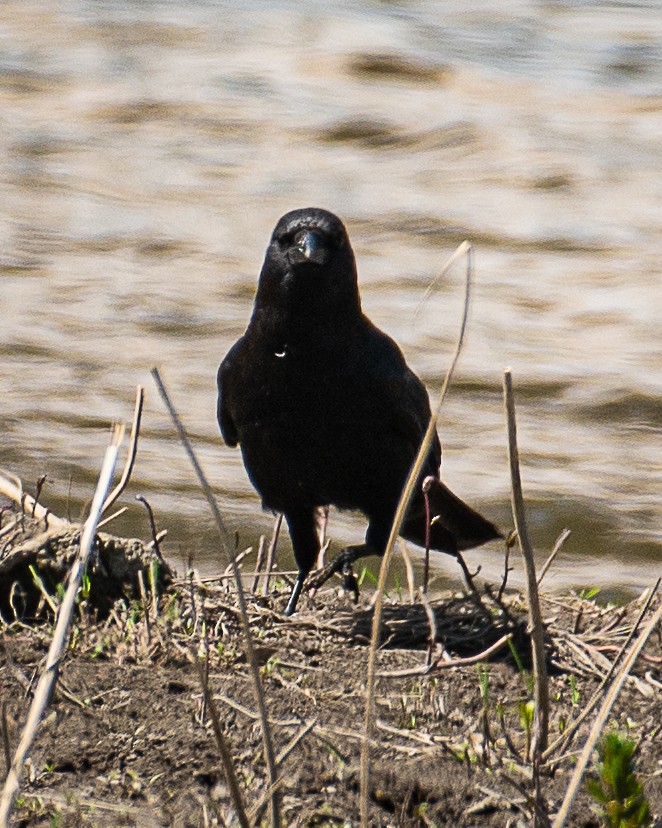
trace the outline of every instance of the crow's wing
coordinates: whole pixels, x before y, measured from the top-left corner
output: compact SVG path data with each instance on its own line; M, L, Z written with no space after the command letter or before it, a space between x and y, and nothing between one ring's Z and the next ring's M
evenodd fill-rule
M228 401L232 392L232 381L233 375L236 371L236 362L238 358L238 351L243 339L239 339L234 345L223 360L218 370L217 379L218 394L217 403L217 417L222 437L227 445L234 447L239 443L239 437L235 423L229 408Z
M417 452L428 425L431 414L430 403L425 386L408 366L399 346L387 335L369 322L367 349L363 352L369 354L371 363L369 371L372 381L375 385L374 390L384 402L387 415L395 432L410 445L412 452ZM437 474L441 461L441 447L437 434L435 433L429 458L434 464L434 468L428 468L427 473Z

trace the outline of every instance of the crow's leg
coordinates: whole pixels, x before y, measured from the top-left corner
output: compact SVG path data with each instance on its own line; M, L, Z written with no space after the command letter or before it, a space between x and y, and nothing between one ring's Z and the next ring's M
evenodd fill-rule
M285 518L288 524L294 555L299 571L284 614L288 616L294 613L306 578L317 558L320 549L319 536L317 532L316 514L315 509L305 510L294 512L285 512Z
M309 584L309 589L317 589L336 573L342 571L345 583L345 588L352 592L356 600L358 599L358 586L352 572L352 565L361 558L373 555L382 556L390 533L390 515L386 519L371 517L367 531L364 544L346 547L325 567L313 576Z
M360 545L346 547L326 566L315 574L310 580L308 585L308 589L318 589L336 573L342 571L346 577L351 573L351 568L354 562L363 557L380 554L379 551L369 544L365 543Z
M469 570L467 565L460 551L456 550L453 554L461 567L466 586L476 599L480 602L481 598L480 594L474 582L474 578L481 572L481 566L479 565L476 571L472 574Z

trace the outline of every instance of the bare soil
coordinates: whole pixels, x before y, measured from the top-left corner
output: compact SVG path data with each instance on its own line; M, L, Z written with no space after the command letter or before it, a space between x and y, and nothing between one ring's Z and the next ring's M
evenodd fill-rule
M237 824L195 662L207 664L209 683L232 754L247 809L256 825L268 825L265 767L255 697L246 660L234 594L223 580L203 583L192 578L175 582L153 602L119 600L103 620L89 603L81 601L54 697L25 769L15 815L19 826L208 826ZM531 765L527 757L528 729L521 713L530 695L523 607L518 596L509 596L506 614L485 596L485 613L467 596L446 596L433 603L438 626L434 657L443 661L427 675L395 675L425 665L429 627L423 607L391 598L387 603L383 645L378 655L377 720L371 756L370 824L376 826L514 826L531 824L533 809ZM250 613L277 755L292 748L279 765L284 826L359 825L359 759L364 718L367 645L372 611L365 591L357 608L334 589L325 589L290 620L280 615L288 589L283 583L266 596L249 596ZM576 596L563 598L543 598L548 640L551 710L550 742L554 743L586 706L641 611L642 598L622 608L606 607ZM659 629L654 632L616 704L610 722L638 743L637 770L657 824L662 818L662 647ZM0 651L0 691L10 752L15 747L52 631L53 618L49 611L37 621L3 618ZM553 816L562 801L574 763L594 719L592 713L570 742L559 745L542 769L543 812ZM442 659L472 656L500 637L505 629L513 634L522 665L516 663L507 644L490 661L447 667ZM582 789L574 804L569 825L600 826L590 796Z

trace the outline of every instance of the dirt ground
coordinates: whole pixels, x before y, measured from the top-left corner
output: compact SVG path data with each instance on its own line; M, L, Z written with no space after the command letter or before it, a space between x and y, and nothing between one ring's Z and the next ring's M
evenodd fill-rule
M118 601L103 621L84 600L78 607L71 642L61 667L61 678L25 769L14 815L19 826L208 826L237 824L195 662L207 665L209 683L253 825L268 825L267 786L260 725L233 592L223 582L191 580L176 581L157 601ZM429 624L421 606L390 596L385 610L384 643L378 654L379 677L375 696L376 722L370 770L370 824L376 826L515 826L531 824L533 810L531 766L526 756L529 730L523 712L531 690L526 664L528 646L519 598L510 596L507 617L491 602L484 613L467 596L447 596L434 602L438 641L433 656L442 663L426 675L396 675L425 665ZM267 597L249 595L249 608L278 762L284 826L354 826L359 824L359 768L371 610L367 591L356 608L335 589L325 589L290 620L281 615L288 586L278 583ZM594 600L573 596L543 598L550 672L550 744L554 744L586 706L641 610L642 598L622 608L600 607ZM637 769L656 824L662 824L662 647L659 628L652 635L610 717L610 724L638 743ZM0 696L4 712L5 753L14 749L52 633L52 612L37 624L5 618L0 625ZM542 769L542 808L548 816L558 811L574 764L594 717L592 713L571 742L558 744ZM442 658L471 657L506 631L513 633L519 666L507 644L489 661L446 667ZM587 791L581 788L568 823L577 826L601 825Z

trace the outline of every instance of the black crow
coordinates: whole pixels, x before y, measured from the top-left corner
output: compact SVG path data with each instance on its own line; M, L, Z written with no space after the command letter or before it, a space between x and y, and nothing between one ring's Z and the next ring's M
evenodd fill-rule
M369 521L364 545L347 549L352 561L364 554L383 554L401 492L431 416L428 394L418 377L409 369L397 344L368 320L361 308L355 260L346 230L336 215L316 207L291 211L279 219L268 246L247 330L226 355L218 371L218 420L224 441L231 446L240 445L246 470L265 507L285 514L299 573L286 609L288 615L294 612L305 579L315 562L320 548L316 525L316 508L332 504L341 509L361 510ZM420 478L434 477L429 495L433 519L430 531L430 548L453 555L501 536L496 527L457 498L439 479L441 447L436 436ZM424 546L426 534L425 506L420 484L400 533L408 540Z

